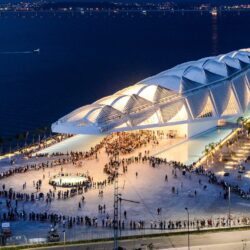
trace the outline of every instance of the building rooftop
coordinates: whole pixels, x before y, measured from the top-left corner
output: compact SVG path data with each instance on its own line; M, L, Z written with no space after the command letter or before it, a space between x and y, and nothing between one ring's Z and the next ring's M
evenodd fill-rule
M250 58L250 49L242 49L222 55L204 58L196 61L192 61L184 63L150 77L95 102L77 109L60 119L52 125L52 130L56 132L73 133L91 133L96 134L117 131L122 131L173 124L206 118L218 118L222 116L231 116L244 112L247 107L249 102Z

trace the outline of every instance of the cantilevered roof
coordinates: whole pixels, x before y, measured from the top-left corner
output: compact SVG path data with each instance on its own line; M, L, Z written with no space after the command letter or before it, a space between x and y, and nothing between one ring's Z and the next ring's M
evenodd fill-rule
M234 110L242 110L246 108L248 104L249 92L249 86L250 49L243 49L222 55L211 57L207 57L196 61L192 61L178 65L170 69L140 81L111 95L98 100L92 104L84 106L74 111L60 119L52 125L52 130L56 132L75 133L100 133L114 131L118 128L123 130L137 128L146 124L152 125L163 124L167 122L181 120L180 115L175 119L174 114L186 112L185 119L197 119L208 115L208 113L213 115L230 114L224 110L237 101L238 108ZM221 92L226 94L220 101L215 89L219 89L220 86ZM204 112L203 106L209 111ZM200 105L199 109L196 105Z

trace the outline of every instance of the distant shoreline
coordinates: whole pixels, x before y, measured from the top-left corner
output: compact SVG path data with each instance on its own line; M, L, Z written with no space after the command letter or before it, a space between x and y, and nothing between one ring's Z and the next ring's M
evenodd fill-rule
M81 14L88 13L96 13L94 14L103 13L112 13L116 14L123 13L181 13L185 12L192 13L192 12L197 13L205 13L210 14L210 10L198 10L188 9L170 10L166 10L162 9L158 10L154 9L142 10L96 10L44 10L40 9L42 10L0 10L0 14L3 13L77 13ZM250 8L248 9L242 9L224 10L220 10L219 9L218 14L223 13L231 13L246 12L250 12Z

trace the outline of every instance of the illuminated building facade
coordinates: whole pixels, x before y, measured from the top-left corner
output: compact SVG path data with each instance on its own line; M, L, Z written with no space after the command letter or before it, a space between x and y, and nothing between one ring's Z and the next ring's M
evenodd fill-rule
M97 101L92 104L81 107L60 119L52 125L53 132L76 134L98 134L145 129L162 129L172 131L179 136L189 137L202 132L218 125L218 122L242 115L247 109L250 99L250 50L244 49L213 57L209 57L198 60L185 63L145 79L135 84Z

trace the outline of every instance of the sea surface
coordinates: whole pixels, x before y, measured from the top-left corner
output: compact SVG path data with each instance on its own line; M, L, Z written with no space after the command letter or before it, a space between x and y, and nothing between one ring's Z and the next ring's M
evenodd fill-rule
M213 18L210 14L192 13L162 13L143 14L139 13L125 13L111 14L105 13L93 14L67 13L5 13L0 15L0 136L9 137L21 132L30 131L38 127L49 126L53 122L76 108L87 104L147 77L186 61L193 60L242 48L250 47L250 13L226 13ZM40 47L40 53L32 51Z

